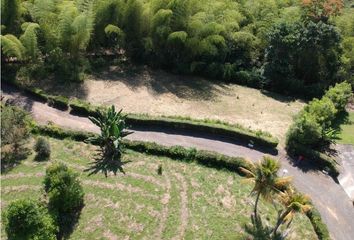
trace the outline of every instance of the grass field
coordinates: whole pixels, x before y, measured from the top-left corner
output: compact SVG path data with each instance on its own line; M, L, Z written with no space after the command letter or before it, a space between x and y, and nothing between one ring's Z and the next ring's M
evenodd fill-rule
M341 130L340 135L339 133L339 138L338 142L344 144L350 144L354 145L354 112L349 112L348 120L347 123L344 124L340 126Z
M95 104L109 105L113 104L129 113L145 113L156 116L160 115L173 116L177 115L199 119L211 119L240 124L248 128L264 130L283 140L287 129L292 121L292 117L305 106L303 102L275 94L263 93L259 90L232 84L214 83L210 80L191 76L175 75L159 70L153 70L143 67L132 67L128 69L122 69L118 67L112 67L89 77L81 85L66 86L61 83L48 84L45 80L38 86L54 93L81 98Z
M124 156L126 175L110 176L106 179L103 174L88 176L83 171L88 165L95 149L94 146L67 140L62 141L49 139L52 147L52 155L51 159L64 162L80 174L80 178L85 190L85 204L77 227L70 239L242 239L245 235L243 225L248 223L254 200L249 194L252 186L234 173L209 168L192 163L174 161L167 158L159 158L130 151ZM6 174L1 176L1 192L2 196L1 205L3 210L12 201L19 198L37 198L41 195L43 178L48 162L35 162L33 153L24 161ZM290 239L317 239L310 222L305 216L297 215L292 224ZM261 202L260 213L273 215L272 220L276 214L272 205ZM161 163L163 170L163 175L157 175L157 168ZM6 239L3 228L1 239Z

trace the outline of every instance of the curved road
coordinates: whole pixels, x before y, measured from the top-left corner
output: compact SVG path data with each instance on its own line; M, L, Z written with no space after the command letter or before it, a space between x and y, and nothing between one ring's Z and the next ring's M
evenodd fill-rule
M287 175L293 176L293 182L296 188L302 192L309 195L317 209L319 210L324 221L328 226L331 236L335 240L354 240L354 208L349 198L341 186L333 181L333 179L319 172L305 172L298 168L292 165L284 152L281 150L277 156L281 163L283 168L288 170ZM147 129L143 130L133 129L134 133L128 136L129 139L136 140L150 141L169 146L178 145L213 151L232 156L241 156L254 161L259 159L266 153L233 143L227 139L215 136L196 134L191 134L187 132L177 132ZM15 103L23 107L30 112L35 120L42 124L46 124L50 121L64 128L94 132L99 132L99 129L86 118L72 115L68 112L55 109L43 103L35 101L11 88L6 86L2 86L2 96L6 99L13 99Z

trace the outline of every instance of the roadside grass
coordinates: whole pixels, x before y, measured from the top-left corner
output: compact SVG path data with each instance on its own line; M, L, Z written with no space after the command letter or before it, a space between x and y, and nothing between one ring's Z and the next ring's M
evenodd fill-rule
M241 239L245 237L243 225L250 222L249 216L253 208L254 197L249 194L253 186L237 174L224 170L218 170L193 163L174 161L168 158L152 156L131 151L127 151L123 159L126 163L124 167L127 174L109 175L107 179L101 174L89 176L84 170L92 160L94 152L97 148L91 145L67 140L59 140L48 138L52 148L52 160L62 161L74 170L79 173L85 192L85 204L78 224L70 239L126 239L171 239L175 237L189 239ZM9 172L1 176L1 203L3 210L12 201L19 198L37 198L41 196L42 182L46 167L50 162L35 162L33 153L24 161ZM306 216L297 215L292 224L290 239L317 239L316 235L309 220ZM271 216L269 221L273 226L276 213L272 205L262 201L260 205L260 212L265 216ZM158 165L162 165L162 175L157 174ZM1 239L5 239L3 226ZM33 144L33 138L29 144Z
M340 133L338 137L338 143L345 144L350 144L354 145L354 112L349 112L348 119L348 121L340 126Z

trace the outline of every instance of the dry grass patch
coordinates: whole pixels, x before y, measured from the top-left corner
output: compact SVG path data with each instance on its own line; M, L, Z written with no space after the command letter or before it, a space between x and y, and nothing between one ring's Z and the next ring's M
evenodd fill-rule
M175 75L159 70L151 70L145 67L136 67L135 69L125 70L118 67L110 67L109 70L89 76L82 85L60 86L53 84L48 90L48 84L43 82L40 87L56 94L78 97L95 104L109 105L113 104L129 113L144 113L156 116L162 115L171 116L176 115L189 117L197 119L210 119L219 120L231 123L237 123L255 130L262 130L267 131L282 140L293 117L303 107L304 103L274 94L265 94L258 90L237 85L216 83L198 77Z

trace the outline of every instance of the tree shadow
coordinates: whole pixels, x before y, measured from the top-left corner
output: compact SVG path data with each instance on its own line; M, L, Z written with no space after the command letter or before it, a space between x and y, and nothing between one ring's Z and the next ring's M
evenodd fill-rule
M88 94L88 90L86 86L81 82L66 81L62 80L63 81L58 81L55 79L47 79L43 80L43 79L37 81L33 83L33 86L42 89L47 93L54 95L59 95L64 96L70 98L70 97L74 97L84 99L86 98Z
M249 235L244 238L246 240L279 240L283 239L280 233L278 233L274 236L271 236L272 228L264 224L260 216L256 217L258 218L256 219L253 214L251 216L251 222L250 224L246 224L242 227L247 235Z
M277 93L266 90L262 89L264 90L261 90L261 93L280 102L287 103L296 102L294 101L299 100L296 97L284 95Z
M21 146L16 149L13 149L12 143L7 145L1 147L1 173L4 174L9 172L10 171L24 160L31 154L31 150L29 148Z
M6 106L7 105L16 106L22 108L28 112L31 112L34 102L33 100L26 97L27 95L26 93L22 93L22 91L15 86L10 83L6 82L1 84L1 93L2 101L4 101ZM4 97L4 93L6 95L11 95L11 97Z
M337 134L341 132L341 125L346 124L352 124L352 122L349 117L349 113L346 111L342 111L337 114L335 119L332 122L332 127L336 132ZM337 139L338 141L338 138Z
M337 183L338 183L338 181L337 177L324 166L320 159L316 158L316 156L310 157L312 158L306 157L302 160L299 160L299 155L288 154L286 157L289 163L300 170L305 173L310 172L316 172L320 171L324 173L330 177ZM331 149L331 150L328 149L327 151L331 151L335 152L335 157L337 153L335 149ZM327 154L326 152L323 154Z
M89 172L89 176L96 174L101 172L104 173L105 177L108 177L108 172L113 172L116 176L118 171L123 172L121 173L125 174L125 172L122 166L132 161L121 161L120 156L119 159L108 159L110 160L105 159L100 151L99 151L96 156L94 162L90 163L90 165L86 170L85 168L84 172Z
M113 66L100 72L92 74L97 79L121 82L133 91L140 87L146 87L151 94L158 95L170 93L180 98L192 100L212 100L217 94L220 91L228 86L221 84L217 85L211 81L199 77L188 75L177 75L161 70L153 70L145 66L134 65L130 65ZM221 87L221 90L217 87L217 86Z
M59 230L57 237L59 240L64 239L69 239L71 234L72 234L76 227L78 222L79 222L81 214L81 212L84 206L84 204L78 208L73 212L69 214L67 213L59 213L59 215L54 214L54 217L55 215L58 222Z

